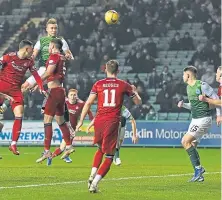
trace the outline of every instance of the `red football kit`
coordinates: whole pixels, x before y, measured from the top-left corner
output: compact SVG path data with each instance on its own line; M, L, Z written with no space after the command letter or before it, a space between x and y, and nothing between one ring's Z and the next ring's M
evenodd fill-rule
M98 144L101 148L103 153L112 154L115 150L118 136L118 132L120 124L121 109L123 102L125 93L128 96L134 98L135 94L132 89L131 85L124 81L116 78L106 78L95 83L91 91L91 94L96 94L98 99L98 103L97 113L95 118L94 127L95 131L94 144Z
M71 125L74 130L76 129L76 126L79 118L81 114L83 108L85 104L85 102L79 99L77 99L76 103L73 104L69 103L68 99L67 98L66 103L69 113L69 120ZM93 120L93 115L91 111L88 112L89 118L91 120Z
M0 63L2 66L2 68L0 72L0 92L1 92L10 96L13 97L14 101L15 102L11 102L12 109L14 110L14 108L18 105L23 105L23 96L21 90L21 85L23 81L26 71L29 69L32 74L36 80L41 90L43 90L43 86L42 81L38 74L34 65L34 63L33 59L27 59L29 58L24 59L20 59L17 54L17 52L13 52L5 55L1 58L0 59Z
M58 87L54 88L48 89L49 95L47 98L45 98L43 103L44 113L51 116L57 115L58 116L62 116L64 115L65 97L65 89L62 87ZM56 65L56 68L52 75L49 76L47 80L47 82L52 82L50 81L59 80L62 84L62 82L64 79L64 73L65 63L64 56L58 53L54 53L56 54L51 54L46 64L46 69L51 65Z

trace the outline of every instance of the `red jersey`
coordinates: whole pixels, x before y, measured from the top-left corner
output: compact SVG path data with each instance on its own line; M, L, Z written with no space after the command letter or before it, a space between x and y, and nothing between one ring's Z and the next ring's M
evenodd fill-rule
M222 85L220 85L218 89L218 95L220 99L222 96Z
M5 55L1 58L0 57L0 61L3 65L3 67L0 71L0 80L10 83L14 85L21 86L22 83L26 72L29 69L32 74L35 72L36 72L36 68L35 68L33 59L20 59L17 54L17 52L13 52Z
M68 108L69 114L69 120L71 124L72 127L75 128L76 128L77 123L80 115L81 115L82 110L85 104L85 102L81 100L78 99L76 103L74 104L69 103L68 99L67 98L66 103ZM91 111L88 112L89 118L91 120L93 119L93 115Z
M91 89L91 94L97 94L98 102L97 114L96 117L113 118L119 117L120 119L121 113L121 109L123 102L125 93L128 96L134 98L135 94L132 90L132 89L131 85L124 81L116 78L107 78L96 82L93 86L92 91Z
M64 79L65 71L66 71L65 64L65 60L63 55L58 53L54 53L56 54L51 54L49 57L49 58L46 63L46 68L50 65L56 65L56 68L52 75L49 76L47 80L48 82L56 80L59 80L61 83Z

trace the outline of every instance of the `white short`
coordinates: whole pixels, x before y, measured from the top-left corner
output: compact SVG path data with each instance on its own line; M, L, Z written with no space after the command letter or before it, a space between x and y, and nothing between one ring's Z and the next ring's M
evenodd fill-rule
M124 140L125 132L125 127L120 127L119 130L118 138L116 148L119 148L120 146L120 140Z
M208 133L208 131L212 124L212 117L203 117L205 118L192 119L192 120L189 126L188 130L188 134L189 134L196 138L196 142L200 143L201 138L207 133Z
M30 85L34 85L36 82L34 77L32 76L31 76L26 80ZM38 71L39 76L42 76L46 70L46 67L45 66L41 66Z

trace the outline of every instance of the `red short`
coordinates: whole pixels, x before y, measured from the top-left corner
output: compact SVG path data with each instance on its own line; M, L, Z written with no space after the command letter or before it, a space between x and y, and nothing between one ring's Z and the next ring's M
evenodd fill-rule
M114 154L117 142L118 134L120 126L120 120L118 119L104 119L96 118L94 124L95 135L94 140L94 144L98 144L100 146L103 153L112 155Z
M49 94L48 98L45 98L42 106L44 109L44 114L52 116L58 115L56 116L62 116L64 115L65 107L65 92L64 88L60 87L56 87L58 88L53 88L48 90Z
M12 110L14 110L15 107L19 105L23 105L24 103L23 98L23 94L22 94L20 86L17 86L4 81L0 80L0 92L10 96L15 100L12 102L11 103Z

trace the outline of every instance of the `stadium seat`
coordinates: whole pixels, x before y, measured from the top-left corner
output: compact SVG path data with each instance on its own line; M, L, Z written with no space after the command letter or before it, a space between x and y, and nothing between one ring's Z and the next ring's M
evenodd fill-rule
M160 113L162 112L158 113L158 120L167 120L168 118L168 113Z
M168 120L178 120L179 114L180 113L168 113Z
M190 116L190 113L179 113L179 120L189 120Z

